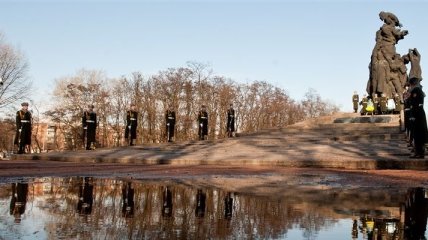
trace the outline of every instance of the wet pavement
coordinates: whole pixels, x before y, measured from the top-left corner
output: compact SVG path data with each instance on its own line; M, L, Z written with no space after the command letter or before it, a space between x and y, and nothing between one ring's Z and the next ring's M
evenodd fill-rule
M227 188L208 186L196 181L184 181L169 179L146 179L114 178L103 176L80 176L29 178L14 177L1 179L0 188L0 239L330 239L420 239L425 239L428 209L428 194L425 188L393 186L386 188L369 187L347 188L330 186L329 182L338 181L334 177L321 179L317 185L312 181L303 181L319 177L309 173L301 176L302 182L287 185L288 191L275 194L270 191L254 189L231 190ZM280 182L272 183L271 189L275 189Z

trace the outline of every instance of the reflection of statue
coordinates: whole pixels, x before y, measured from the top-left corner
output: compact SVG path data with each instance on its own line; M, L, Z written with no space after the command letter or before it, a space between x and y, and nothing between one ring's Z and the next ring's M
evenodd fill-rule
M92 210L93 200L93 179L89 177L84 177L86 178L81 179L81 183L79 187L79 198L77 208L77 212L80 214L84 214L86 215L91 214Z
M172 194L171 190L167 187L166 186L163 192L163 199L162 212L162 216L165 217L171 217L172 215Z
M428 200L425 193L424 189L420 188L412 188L414 189L409 189L405 205L405 210L404 208L405 214L404 223L405 227L404 229L405 239L426 239L424 237L426 229L428 213Z
M200 218L204 217L205 213L205 208L206 194L201 191L203 190L199 189L197 190L196 201L196 208L195 213L196 217L200 217Z
M134 189L131 184L131 182L124 182L122 188L122 202L123 200L122 207L122 216L126 218L132 218L134 214Z
M398 19L394 14L387 12L380 12L379 17L384 23L380 29L376 33L376 43L372 52L371 61L369 67L370 73L367 85L367 91L372 98L376 94L384 94L388 97L392 96L392 94L397 93L401 94L402 92L401 76L399 72L398 68L394 68L395 72L394 74L392 65L399 65L402 60L399 56L396 55L396 50L395 45L408 34L408 31L400 29L401 25Z
M231 220L230 219L232 218L233 206L233 199L230 192L228 192L227 195L224 200L225 206L225 211L224 215L225 219Z
M28 184L26 183L12 183L12 196L10 204L10 215L13 215L15 218L15 222L17 223L21 222L21 215L24 214L26 206L28 191Z

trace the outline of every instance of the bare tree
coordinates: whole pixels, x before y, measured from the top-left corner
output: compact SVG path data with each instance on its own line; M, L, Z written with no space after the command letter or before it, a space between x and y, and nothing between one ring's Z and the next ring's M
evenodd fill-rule
M22 53L18 50L9 44L5 42L2 34L0 32L0 77L1 81L0 92L0 108L5 107L18 101L28 96L29 91L31 86L31 82L27 76L28 64L26 59Z

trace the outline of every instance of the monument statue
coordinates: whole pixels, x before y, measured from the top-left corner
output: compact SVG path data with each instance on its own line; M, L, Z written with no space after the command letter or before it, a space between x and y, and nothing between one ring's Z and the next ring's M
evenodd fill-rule
M406 64L410 62L413 70L409 71L414 75L420 76L420 55L416 49L412 49L409 53L403 56L397 53L395 45L408 34L408 30L401 30L402 25L397 17L392 13L382 11L379 14L380 19L384 23L376 33L376 43L373 49L369 66L370 73L366 91L372 99L376 95L380 96L384 95L388 98L392 98L397 94L402 95L408 78Z

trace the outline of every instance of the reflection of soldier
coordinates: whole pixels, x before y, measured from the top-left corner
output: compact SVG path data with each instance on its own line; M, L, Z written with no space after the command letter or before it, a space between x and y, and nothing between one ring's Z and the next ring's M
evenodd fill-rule
M93 111L94 107L93 105L88 105L88 109L83 114L82 120L83 132L83 136L85 141L86 139L86 150L90 150L94 148L95 141L96 137L96 131L97 117L95 112Z
M77 208L77 212L80 214L86 215L91 214L92 210L93 200L93 185L92 178L88 177L84 177L86 178L83 178L79 188L78 198L79 197Z
M199 189L197 190L196 201L196 208L195 213L196 217L203 218L205 214L205 208L206 194L201 191L203 190Z
M25 102L21 104L22 108L22 109L17 112L16 115L16 133L15 142L14 142L18 147L18 154L21 154L25 152L25 147L31 145L31 141L32 121L32 116L31 114L28 110L28 104L29 103Z
M162 212L162 216L165 217L171 217L172 215L172 194L171 190L167 187L166 186L163 192L163 199Z
M405 206L404 231L405 239L426 239L424 237L426 229L428 213L428 204L424 189L420 188L413 188L408 190Z
M122 188L122 201L123 199L122 208L122 216L126 218L132 218L134 214L134 189L131 184L131 182L124 182Z
M26 206L28 191L28 184L26 183L12 183L12 196L10 204L10 215L13 215L15 218L15 222L17 223L21 222L21 215L24 214Z
M136 110L136 105L131 103L130 110L127 111L126 118L125 138L128 143L129 141L129 145L131 146L135 145L135 141L137 137L138 114L138 113Z
M224 215L225 219L230 220L232 218L233 208L233 199L230 192L228 192L224 200L225 206L225 211Z
M228 137L232 137L234 132L235 132L235 111L232 104L230 104L230 108L227 111L227 133Z
M355 219L353 220L352 233L352 239L355 240L353 239L358 239L358 224L357 219Z
M175 128L176 116L175 111L172 110L172 107L170 107L166 112L165 116L166 122L166 126L167 140L168 142L172 142L173 140Z
M201 140L205 140L207 135L208 135L208 113L207 113L205 105L202 105L201 109L198 114L198 119L199 129L198 133L200 141Z

